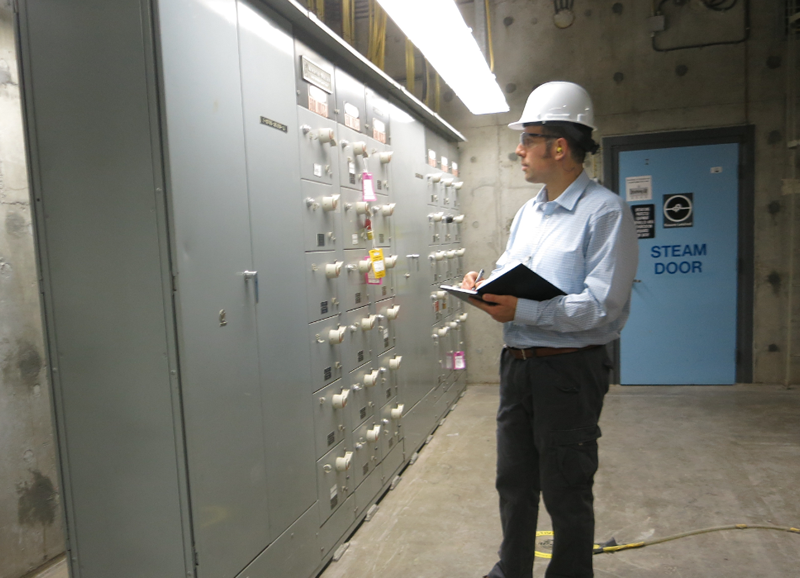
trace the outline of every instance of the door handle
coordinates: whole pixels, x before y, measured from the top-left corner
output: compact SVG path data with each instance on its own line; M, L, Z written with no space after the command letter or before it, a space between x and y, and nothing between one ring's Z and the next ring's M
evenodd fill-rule
M255 295L255 300L257 304L259 301L259 292L258 271L244 271L244 278L246 283L252 279L254 281Z

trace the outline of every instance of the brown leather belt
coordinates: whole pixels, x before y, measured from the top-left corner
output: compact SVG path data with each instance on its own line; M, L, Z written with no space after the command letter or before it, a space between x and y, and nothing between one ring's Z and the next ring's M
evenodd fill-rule
M573 353L578 351L600 347L600 345L591 345L580 348L563 348L541 347L536 347L525 349L514 348L506 345L505 348L515 359L524 360L536 357L541 357L564 354Z

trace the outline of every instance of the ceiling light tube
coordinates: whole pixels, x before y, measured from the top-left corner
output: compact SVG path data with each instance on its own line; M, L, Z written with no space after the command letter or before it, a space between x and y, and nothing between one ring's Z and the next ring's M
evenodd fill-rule
M508 112L509 107L497 82L467 25L453 0L378 0L388 15L419 50L470 111L475 115Z

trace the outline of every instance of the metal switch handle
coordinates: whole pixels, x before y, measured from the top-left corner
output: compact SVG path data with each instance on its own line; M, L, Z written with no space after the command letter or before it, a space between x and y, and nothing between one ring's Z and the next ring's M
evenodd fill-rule
M255 294L255 298L257 304L259 301L259 293L258 272L256 271L244 271L244 276L245 282L247 282L254 279Z

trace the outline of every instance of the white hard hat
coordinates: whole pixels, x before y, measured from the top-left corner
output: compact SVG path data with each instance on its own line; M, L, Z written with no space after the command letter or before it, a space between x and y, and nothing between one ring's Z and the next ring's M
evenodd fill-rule
M509 128L516 130L523 130L526 123L568 122L584 126L595 130L592 100L584 88L571 82L554 81L543 84L536 88L529 96L519 121L508 124Z

